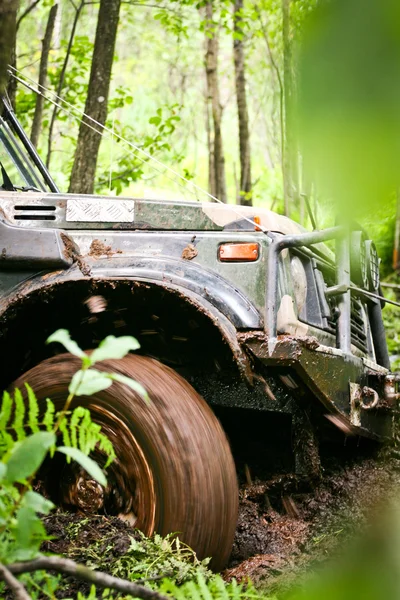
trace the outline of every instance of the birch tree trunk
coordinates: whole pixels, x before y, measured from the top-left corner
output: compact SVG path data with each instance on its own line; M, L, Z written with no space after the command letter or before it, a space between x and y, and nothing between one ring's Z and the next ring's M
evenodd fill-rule
M225 160L223 148L222 127L222 110L220 96L218 76L218 51L219 47L218 38L218 34L213 23L213 3L210 1L206 3L205 11L206 17L206 43L205 62L208 102L211 107L213 126L212 147L213 145L213 161L210 160L213 164L215 187L215 195L220 201L227 202L225 167Z
M88 91L85 108L85 113L103 126L107 120L108 100L112 67L120 12L121 0L101 0L100 5L93 54ZM102 129L89 120L85 120L90 126L90 129L85 123L84 117L79 130L78 140L70 182L69 193L93 194L97 161L101 140Z
M234 58L236 95L238 116L239 136L240 166L240 185L239 196L237 200L239 204L251 206L252 202L251 156L248 112L246 90L245 65L243 34L241 23L243 4L243 0L235 0L233 17L234 29L233 52Z
M284 106L285 120L284 133L283 156L283 172L284 188L285 214L289 216L293 203L298 201L299 194L298 169L298 154L295 129L294 111L295 89L293 73L293 60L292 45L290 27L290 12L291 0L282 0L282 22L283 44L284 82Z
M42 49L39 70L39 76L38 81L39 91L43 91L41 86L46 86L47 76L48 60L57 12L58 8L58 4L54 4L50 9L44 37L42 41ZM36 98L36 102L30 138L33 145L37 147L41 130L43 110L44 100L43 96L38 94Z

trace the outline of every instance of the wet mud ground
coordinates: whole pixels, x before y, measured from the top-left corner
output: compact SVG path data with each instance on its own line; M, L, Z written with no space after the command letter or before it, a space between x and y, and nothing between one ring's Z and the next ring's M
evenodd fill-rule
M233 577L239 580L251 578L257 587L269 594L281 593L291 588L305 574L317 568L340 551L354 535L360 532L377 506L391 494L400 484L400 461L387 457L373 446L333 452L330 447L322 453L322 479L312 485L288 473L263 480L258 478L247 469L239 475L245 479L240 486L240 506L237 530L230 563L222 575L228 580ZM93 543L107 548L107 560L110 565L124 555L135 532L128 524L116 518L93 517L80 523L85 517L74 515L56 514L46 518L46 528L53 539L46 544L45 550L65 555L78 560L86 560L87 550ZM71 582L69 586L70 595L78 590L86 591L84 585ZM77 526L80 533L72 539L65 535L66 528L72 529ZM102 565L101 569L107 569L107 565Z

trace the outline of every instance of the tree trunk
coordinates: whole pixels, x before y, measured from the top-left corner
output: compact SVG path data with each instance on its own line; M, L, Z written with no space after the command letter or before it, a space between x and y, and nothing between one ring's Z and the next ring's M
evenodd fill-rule
M39 91L42 91L42 87L46 86L48 62L49 55L54 27L58 8L58 4L54 4L50 10L44 37L42 41L42 50L40 62L38 83ZM37 148L41 129L44 100L42 95L37 95L34 115L31 132L31 143Z
M115 45L117 33L121 0L101 0L100 4L90 77L85 109L86 114L102 125L106 123L108 104L108 99ZM94 189L95 176L98 154L102 137L102 128L94 126L93 121L86 120L92 128L87 127L84 118L80 126L70 183L69 192L89 194L93 193Z
M60 96L64 85L65 76L71 52L75 34L79 18L85 4L85 0L81 0L81 1L77 8L75 6L75 14L71 30L67 48L56 92L56 96ZM58 107L55 105L53 109L52 116L50 121L48 137L47 148L46 166L49 168L50 164L52 150L53 132L58 112Z
M219 88L218 75L218 34L214 31L213 16L213 5L211 1L208 1L205 8L206 16L206 46L205 61L208 101L211 105L213 121L213 136L212 140L213 152L213 166L215 185L215 195L220 201L227 202L225 170L225 161L223 149L222 128L222 111Z
M205 113L206 129L207 137L208 159L208 190L212 196L218 197L217 196L215 181L214 158L214 151L212 135L211 126L211 118L209 101L207 92L205 99Z
M283 149L284 150L283 161L284 194L285 206L285 214L289 217L294 200L298 201L298 156L295 131L294 112L294 99L295 91L294 87L293 68L292 46L290 28L290 10L291 0L282 0L282 23L283 45L284 79L284 87L285 131Z
M234 26L234 35L233 48L235 72L236 98L237 102L239 133L240 167L240 188L238 200L239 204L251 206L252 202L251 156L248 112L246 92L245 65L243 35L243 31L241 27L241 12L243 8L243 0L235 0L233 20Z
M1 0L0 5L0 94L3 93L7 86L7 72L8 64L12 61L12 57L15 46L16 30L16 17L18 6L18 0Z

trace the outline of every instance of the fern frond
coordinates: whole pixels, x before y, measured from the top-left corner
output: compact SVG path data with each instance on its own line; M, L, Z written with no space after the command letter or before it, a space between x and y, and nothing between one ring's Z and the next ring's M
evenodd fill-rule
M55 419L55 406L53 402L48 398L46 398L46 411L44 415L42 423L45 427L47 431L51 431L54 429Z
M13 400L9 393L5 391L3 394L2 399L0 414L0 457L2 457L7 451L11 449L14 444L14 441L12 437L6 430L7 425L10 419L13 405Z
M24 400L20 391L17 387L14 392L14 420L12 424L12 429L15 431L18 441L22 441L26 436L24 425L25 414L26 410Z
M77 434L79 423L83 415L86 410L88 410L83 407L79 406L73 410L70 420L70 428L71 442L71 446L78 449L78 434Z
M197 583L200 593L201 591L201 596L202 600L213 600L213 598L209 589L207 585L206 579L202 573L199 573L197 577Z
M71 447L71 442L69 429L68 424L68 419L64 416L61 420L59 424L59 431L61 432L63 439L63 445L69 447Z
M37 433L39 430L39 407L37 399L35 394L33 390L28 383L24 383L26 388L28 396L28 424L30 428L32 433Z
M87 410L85 410L82 418L78 432L79 448L87 455L90 451L87 442L88 436L88 432L90 425L91 421L90 412Z
M3 394L0 415L0 431L5 429L10 419L13 401L9 393L6 390Z

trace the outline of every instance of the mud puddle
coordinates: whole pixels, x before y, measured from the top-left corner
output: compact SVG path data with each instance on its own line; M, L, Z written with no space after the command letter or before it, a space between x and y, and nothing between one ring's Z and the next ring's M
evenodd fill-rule
M397 460L368 455L362 455L351 458L329 457L325 460L323 478L312 487L290 474L265 481L256 481L251 485L243 484L240 493L241 498L238 525L230 564L223 574L226 579L234 577L240 580L251 578L256 585L270 593L280 592L291 587L302 574L314 569L334 556L347 541L361 532L375 508L400 487L400 464Z

